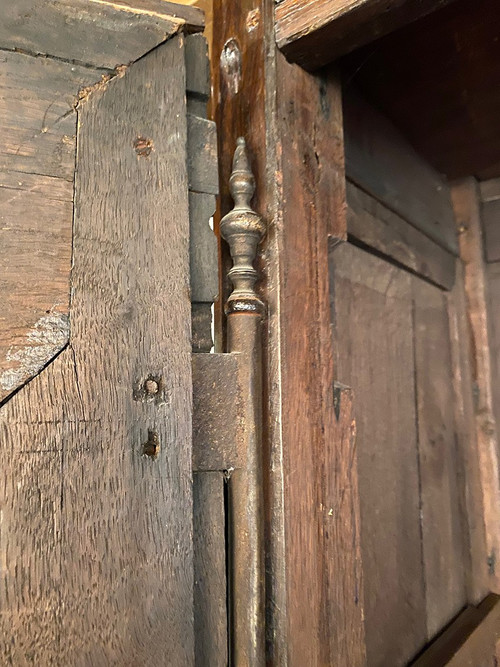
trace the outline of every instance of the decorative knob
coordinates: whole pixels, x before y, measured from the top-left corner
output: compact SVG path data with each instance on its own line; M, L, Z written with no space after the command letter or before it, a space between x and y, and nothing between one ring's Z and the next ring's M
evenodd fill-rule
M245 138L239 137L237 142L229 184L230 192L234 201L234 208L222 218L220 226L222 236L229 244L233 265L228 274L234 288L226 305L226 314L244 312L263 314L264 310L264 305L255 292L255 284L258 278L258 274L253 265L257 251L257 247L265 233L265 226L261 216L252 209L250 205L255 189L254 177L250 168L246 148Z

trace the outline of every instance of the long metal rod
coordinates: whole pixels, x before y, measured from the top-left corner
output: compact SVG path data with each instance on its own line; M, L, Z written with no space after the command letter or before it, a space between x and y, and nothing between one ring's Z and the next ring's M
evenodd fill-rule
M257 296L254 286L258 276L253 266L258 244L266 233L262 218L249 206L255 187L246 152L245 139L238 138L230 181L230 191L235 203L234 208L221 221L221 235L228 241L233 262L229 275L234 287L226 306L228 321L228 352L240 355L243 396L242 417L245 421L244 465L233 472L228 481L230 552L230 605L231 663L237 667L262 667L265 663L264 561L262 463L262 371L261 330L264 305Z

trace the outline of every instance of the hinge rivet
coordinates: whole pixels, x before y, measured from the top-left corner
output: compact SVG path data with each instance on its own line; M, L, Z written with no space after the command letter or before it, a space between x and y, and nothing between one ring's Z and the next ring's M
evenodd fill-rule
M159 389L159 385L157 381L151 378L149 378L145 381L144 385L144 389L147 395L149 396L153 396L158 393Z
M143 454L150 457L155 457L159 454L160 448L159 436L156 432L149 430L148 433L148 441L143 444Z

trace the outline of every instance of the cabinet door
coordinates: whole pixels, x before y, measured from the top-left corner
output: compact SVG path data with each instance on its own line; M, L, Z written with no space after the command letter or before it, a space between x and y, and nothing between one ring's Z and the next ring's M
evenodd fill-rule
M189 241L188 115L186 105L186 37L174 36L133 63L116 68L74 64L64 53L44 59L22 53L5 53L0 65L4 127L0 191L3 198L2 300L27 304L36 312L42 301L44 310L24 333L11 307L12 321L3 320L1 374L3 401L0 411L1 582L0 659L1 664L66 665L188 665L194 662L191 427L192 417L190 264ZM102 20L101 29L113 39L122 19L115 15L113 24ZM136 26L151 39L150 15ZM77 15L83 30L86 9ZM101 11L120 14L119 5ZM121 22L128 27L137 12ZM75 34L75 48L83 45Z

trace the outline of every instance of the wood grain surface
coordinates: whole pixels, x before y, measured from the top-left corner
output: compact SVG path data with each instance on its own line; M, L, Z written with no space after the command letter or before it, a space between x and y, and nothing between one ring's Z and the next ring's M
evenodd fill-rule
M357 433L356 442L361 510L361 539L364 582L367 665L404 665L426 642L425 588L420 523L419 471L416 424L416 401L414 379L411 275L347 243L336 248L330 256L332 275L332 300L337 379L352 386Z
M331 577L331 546L326 535L330 521L321 511L335 492L329 466L334 465L333 450L344 451L350 446L343 430L336 426L333 404L333 371L329 309L328 263L328 235L332 244L346 236L343 149L339 78L335 75L312 77L296 66L289 65L275 47L272 1L227 3L218 0L214 4L213 64L215 113L218 123L222 214L232 206L227 187L237 136L245 136L257 183L253 205L269 225L263 251L264 280L259 287L268 306L264 336L265 392L265 491L268 509L266 520L267 659L274 664L307 665L331 664L336 655L346 655L352 666L364 664L363 615L359 590L360 570L357 532L356 463L342 476L345 501L336 520L339 532L352 545L341 560L335 577ZM342 614L331 613L341 598L346 603Z
M370 194L452 254L458 255L458 244L448 183L435 170L416 153L407 141L390 122L355 91L352 87L345 85L343 99L346 166L347 177L362 189Z
M193 477L194 537L194 615L195 663L196 667L227 667L228 659L226 567L226 549L224 495L224 476L222 471L195 473Z
M360 88L371 102L395 124L417 151L439 172L453 180L474 175L478 180L500 178L500 138L497 120L500 114L500 97L497 93L500 83L500 71L497 65L500 58L500 17L497 0L455 0L445 7L416 22L368 44L344 59L343 68L348 79ZM411 2L416 8L421 2Z
M277 0L275 32L277 44L291 62L296 62L307 69L315 69L333 61L352 50L446 5L451 0L422 0L418 3L403 0Z
M89 96L79 111L70 344L55 361L3 406L0 414L2 442L2 561L6 566L2 584L7 605L2 616L2 663L29 664L190 664L194 661L191 466L191 388L188 215L184 54L182 37L174 39ZM137 137L150 139L154 148L147 157L138 152ZM150 396L143 392L145 380L154 378L159 389ZM145 445L160 445L156 456L145 456Z
M457 464L459 471L460 491L461 495L460 510L464 515L465 545L468 550L464 558L465 579L468 603L477 604L489 593L486 533L484 518L484 502L482 488L481 457L478 449L474 410L475 394L473 379L473 353L464 282L464 269L462 261L458 258L456 282L448 298L448 306L453 374L454 400L457 448Z
M0 47L7 50L19 49L28 53L52 56L69 61L99 67L114 68L118 65L128 65L184 28L196 31L203 30L204 14L199 8L157 0L49 0L23 0L13 3L8 0L1 0L0 7L2 18L0 29Z
M488 568L488 587L491 592L500 592L500 586L497 562L500 551L500 538L497 527L500 521L500 493L497 426L494 405L492 363L490 343L489 314L487 306L487 288L479 203L479 191L476 180L469 178L455 183L452 188L452 196L457 225L459 232L460 252L464 267L464 280L471 345L471 363L473 388L475 397L474 414L478 453L480 458L480 473L487 547L486 556Z
M449 252L445 250L408 222L348 180L346 185L347 205L347 221L349 237L358 241L422 277L448 290L453 287L455 280L455 266L456 258Z
M454 403L452 376L450 335L446 297L439 289L413 277L412 282L414 322L415 379L417 406L417 429L420 477L420 508L422 519L423 558L426 595L427 636L430 640L454 617L467 602L465 589L463 520L458 488L458 476Z

